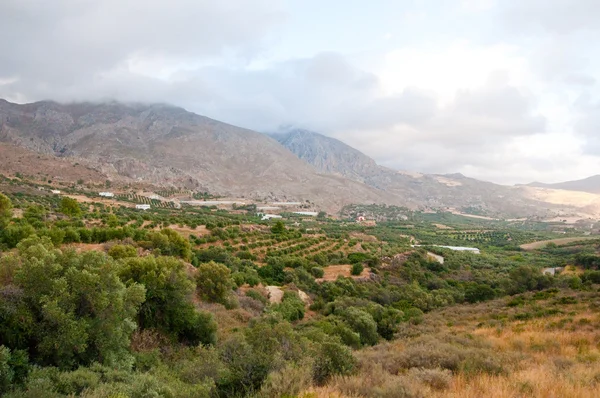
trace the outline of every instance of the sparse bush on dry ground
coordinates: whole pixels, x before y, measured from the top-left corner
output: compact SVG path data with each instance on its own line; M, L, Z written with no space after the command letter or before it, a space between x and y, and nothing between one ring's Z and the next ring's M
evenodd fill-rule
M422 324L408 326L411 330L406 337L357 352L358 372L350 377L336 377L326 388L309 390L306 397L456 397L477 398L486 396L503 398L522 397L555 397L590 398L600 396L600 298L597 292L565 292L558 293L559 297L573 297L572 304L558 304L564 301L551 296L545 300L531 302L532 294L525 295L524 304L518 308L506 306L507 300L498 300L479 305L458 306L427 314ZM524 320L514 316L521 313L536 313L540 307L552 310Z

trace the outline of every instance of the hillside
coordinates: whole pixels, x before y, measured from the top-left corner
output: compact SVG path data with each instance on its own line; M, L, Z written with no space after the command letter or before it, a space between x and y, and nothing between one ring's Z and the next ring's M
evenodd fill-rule
M340 175L358 181L367 182L369 177L379 173L380 169L376 162L361 152L338 140L321 135L307 130L299 129L295 129L285 133L271 135L275 139L301 159L312 165L318 170L324 173L328 173Z
M231 196L262 200L312 202L318 208L332 213L351 203L398 205L428 211L440 210L503 218L531 216L550 217L579 212L577 201L570 200L565 203L539 195L530 187L508 187L468 178L459 174L439 175L400 172L377 165L375 161L359 151L337 140L312 132L297 130L275 138L198 115L177 107L162 104L84 103L61 104L47 101L21 105L0 100L0 143L17 147L30 159L63 160L77 169L56 173L58 164L30 161L20 163L0 164L4 173L25 173L29 175L65 174L67 180L77 170L93 172L94 176L75 178L92 181L108 179L118 184L147 185L182 188L224 196ZM586 209L596 209L595 198L586 198Z
M166 105L123 104L114 102L98 104L88 103L60 104L53 102L43 102L21 105L0 101L0 141L51 156L73 159L97 170L113 179L134 182L143 182L161 186L172 186L209 191L216 194L277 199L310 200L330 211L352 202L394 203L400 200L371 187L336 176L320 175L315 169L299 159L272 139L260 133L230 125L188 112L183 109Z
M543 199L534 188L512 187L499 185L466 177L460 174L439 175L397 171L377 165L375 161L359 151L336 139L313 132L295 129L283 134L273 135L281 144L323 173L329 173L362 182L370 186L404 199L404 204L412 207L428 209L440 209L496 217L517 217L535 215L544 216L556 211L572 211L579 206L572 201L564 203ZM591 205L588 201L581 206Z
M584 179L564 182L559 183L549 184L538 182L534 182L526 185L528 186L542 188L555 189L586 192L596 194L600 194L600 175L595 175Z

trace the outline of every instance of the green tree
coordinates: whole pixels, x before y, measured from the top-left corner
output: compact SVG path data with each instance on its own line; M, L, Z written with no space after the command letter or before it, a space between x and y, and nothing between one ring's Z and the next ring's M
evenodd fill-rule
M17 254L0 258L0 275L3 275L2 295L10 300L0 300L0 340L11 349L22 349L31 348L30 354L36 363L68 368L97 361L113 367L129 366L133 359L129 353L130 336L136 326L134 321L137 310L144 300L145 288L137 283L127 287L120 281L111 258L102 253L93 251L78 254L72 250L63 252L54 248L49 238L32 237L19 243Z
M216 340L216 324L210 313L196 311L190 299L195 289L195 283L187 274L184 265L181 261L171 257L161 257L148 256L141 258L127 258L123 260L119 273L122 280L128 285L139 283L146 287L146 299L138 313L138 322L141 328L156 328L170 335L177 337L180 341L194 345L201 343L206 344L213 344Z
M174 256L178 256L186 260L190 260L192 256L191 246L189 240L185 239L181 234L169 228L165 228L157 232L150 234L149 237L153 247L160 250L160 255Z
M282 234L286 232L286 229L284 223L280 220L278 220L273 226L271 229L271 231L272 233L277 235Z
M135 247L128 245L117 244L111 247L108 251L108 255L115 259L119 259L133 257L137 257L137 251Z
M494 299L496 292L489 285L476 283L471 283L466 287L465 292L465 300L470 303L472 303Z
M197 289L200 296L205 300L213 302L225 303L230 293L233 286L233 282L229 268L222 264L212 262L200 264L198 267L198 272L196 276Z
M9 223L12 216L12 203L8 197L0 193L0 228L5 228Z
M333 375L341 375L343 376L351 374L355 367L355 361L351 349L335 341L325 341L318 349L313 367L313 380L319 385L324 385Z
M81 215L81 208L76 200L69 197L63 196L60 202L59 209L60 212L68 216L75 217Z
M363 272L364 268L362 264L360 263L353 263L351 269L351 274L355 276L357 276L361 274Z
M360 335L360 340L363 345L373 345L377 344L379 337L377 330L377 324L371 314L363 310L353 307L349 307L339 312L339 316L356 332ZM335 315L338 315L337 310Z
M291 291L284 291L282 302L273 306L272 310L282 315L283 319L291 322L303 319L305 311L305 305L299 296L297 292Z

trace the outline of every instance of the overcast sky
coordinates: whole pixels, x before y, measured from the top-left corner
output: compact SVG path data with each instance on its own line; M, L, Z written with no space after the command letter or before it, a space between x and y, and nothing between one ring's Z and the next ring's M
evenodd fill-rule
M275 131L285 126L298 126L338 138L376 159L381 164L398 169L440 173L460 172L466 175L500 183L553 182L600 174L600 0L371 0L168 0L0 0L0 97L20 103L46 99L65 101L118 99L123 101L168 102L219 120L261 131Z

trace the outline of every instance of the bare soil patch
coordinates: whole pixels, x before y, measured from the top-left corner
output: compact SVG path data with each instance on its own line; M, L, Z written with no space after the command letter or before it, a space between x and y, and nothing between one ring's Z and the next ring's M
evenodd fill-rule
M351 271L352 265L348 264L342 265L332 265L324 268L324 274L323 278L317 278L316 281L319 282L330 281L334 281L340 276L349 277L355 279L365 279L369 278L370 270L369 268L365 267L360 275L355 276L351 275Z
M533 250L540 249L544 247L549 243L553 243L559 246L583 240L598 239L598 237L587 236L587 237L560 238L556 239L540 241L524 244L520 246L523 250Z

